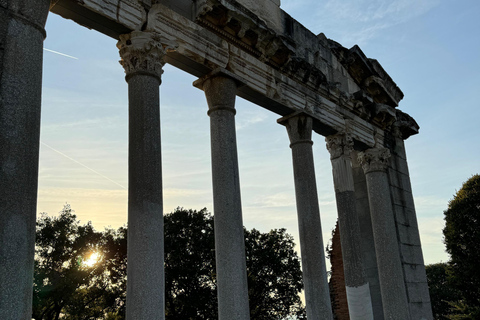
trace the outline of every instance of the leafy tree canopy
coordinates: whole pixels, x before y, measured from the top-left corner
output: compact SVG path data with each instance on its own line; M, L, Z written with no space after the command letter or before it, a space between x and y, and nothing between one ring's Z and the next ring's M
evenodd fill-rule
M452 303L456 302L459 298L460 293L450 284L448 277L450 272L448 263L435 263L437 264L426 265L426 272L432 306L434 319L439 320L444 320L451 319L448 317L454 313Z
M476 174L465 182L448 205L448 209L444 211L445 218L444 239L447 251L450 255L450 261L426 266L427 276L435 319L450 319L454 320L467 319L480 319L480 270L477 265L480 260L480 175Z
M37 224L33 318L37 320L64 319L74 320L87 319L100 319L117 320L124 319L127 257L126 253L127 229L123 227L117 230L108 229L103 232L96 232L90 223L81 226L69 205L66 205L57 218L42 214ZM178 208L172 213L165 215L165 254L166 320L217 319L215 259L213 216L204 209L198 211ZM283 229L262 233L254 229L245 231L247 266L251 319L264 320L303 317L305 312L299 297L302 285L299 257L294 250L293 238ZM91 262L90 255L98 252L98 262Z
M473 176L463 184L462 188L458 191L453 199L449 202L448 209L444 212L445 216L445 227L443 231L447 251L450 255L451 281L457 290L461 291L466 305L476 309L477 319L480 318L480 271L478 263L480 259L480 176L478 174Z
M85 225L80 225L71 207L67 203L57 217L50 217L43 213L37 223L33 299L33 318L37 320L52 319L95 319L103 316L105 312L114 311L120 308L121 298L125 288L125 280L124 271L117 268L122 256L118 252L124 241L125 230L121 228L117 231L109 230L103 233L95 231L90 222ZM98 263L91 259L92 254L97 255Z

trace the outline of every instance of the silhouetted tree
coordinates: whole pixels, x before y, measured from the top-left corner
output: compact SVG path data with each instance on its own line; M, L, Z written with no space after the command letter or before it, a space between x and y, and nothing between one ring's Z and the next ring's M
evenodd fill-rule
M165 282L166 294L165 299L167 320L210 319L217 319L215 268L215 259L213 225L213 217L204 209L197 211L178 208L172 213L164 216L165 254Z
M447 320L454 311L452 309L454 303L458 300L461 295L452 285L448 279L450 271L449 270L449 263L438 263L434 264L426 265L426 272L428 283L434 319L439 320Z
M125 280L124 266L120 266L126 253L126 241L124 228L114 231L96 232L90 222L81 226L69 204L66 204L57 217L50 217L43 213L37 222L33 300L33 318L37 320L59 319L61 314L63 319L75 320L80 319L95 319L103 317L105 313L109 311L114 312L121 307L121 298L124 294ZM90 265L86 262L93 253L98 253L98 262Z
M480 255L480 175L476 174L467 180L449 203L448 208L445 212L445 227L443 231L447 251L450 255L449 268L451 269L450 282L461 294L461 301L456 307L468 317L464 319L480 319L480 271L479 267Z
M123 227L117 230L95 231L90 222L81 227L69 205L66 205L58 217L52 218L43 213L37 224L37 231L33 319L40 320L61 319L75 320L86 319L124 320L125 305L127 254L127 229ZM177 208L173 213L165 215L165 250L166 320L217 319L217 308L213 216L204 209L199 211ZM302 283L299 259L294 249L293 238L283 229L262 233L254 229L245 233L251 319L261 320L286 319L292 316L304 316L299 294L302 289ZM90 265L85 264L92 251L100 254L98 263Z
M173 213L165 215L165 267L166 289L166 320L205 319L217 319L214 229L214 217L208 213L206 209L198 211L177 208ZM293 239L284 229L272 230L268 233L262 233L252 228L251 232L244 229L245 237L247 272L251 318L256 320L285 319L291 316L303 316L304 312L299 295L303 285L299 259L294 249Z

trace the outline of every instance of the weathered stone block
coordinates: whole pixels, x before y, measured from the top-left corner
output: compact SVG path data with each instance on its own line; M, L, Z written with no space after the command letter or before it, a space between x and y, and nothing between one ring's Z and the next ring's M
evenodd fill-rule
M408 159L406 157L406 155L405 148L403 140L397 138L395 141L394 149L393 151L396 156L404 160Z
M400 250L402 258L402 262L404 263L413 264L422 264L424 263L422 251L421 247L417 245L410 245L400 244Z
M107 0L103 1L91 0L83 0L82 5L90 10L100 14L125 26L133 30L138 30L146 19L146 15L145 10L137 1L120 1Z
M404 271L405 277L405 282L420 283L425 282L427 281L425 267L422 263L422 265L412 264L403 264Z
M410 303L421 302L430 302L430 297L429 292L428 285L427 281L422 283L407 283L407 290L408 298Z
M392 161L392 163L395 162L396 164L396 170L407 175L409 175L408 165L406 161L407 160L400 159L402 158L397 158L397 161Z
M407 192L410 193L412 192L410 178L408 175L401 173L399 173L400 182L401 184L401 188Z
M396 187L400 188L402 187L401 182L399 177L399 173L397 171L390 167L387 171L389 177L390 185Z
M410 192L406 192L404 195L404 199L405 207L407 208L413 212L414 215L415 213L415 207L414 203L413 194Z
M417 320L433 320L431 303L429 302L411 302L413 303L409 303L410 311L411 316L412 314L412 319Z
M266 23L266 25L279 33L283 33L283 24L281 20L280 0L237 0L237 2L241 4L258 16L262 20Z
M408 217L407 216L405 212L405 207L400 205L396 205L395 203L394 208L394 210L395 220L397 224L409 225Z
M390 188L391 190L392 200L393 204L404 206L405 204L404 199L402 193L403 193L403 189L399 189L401 188L391 186Z
M410 245L421 245L418 227L410 225L397 224L397 230L400 243Z

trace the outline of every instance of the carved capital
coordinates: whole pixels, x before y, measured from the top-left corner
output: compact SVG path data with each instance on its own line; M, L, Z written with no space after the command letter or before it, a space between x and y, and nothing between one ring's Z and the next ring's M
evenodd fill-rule
M312 139L312 129L313 119L308 115L304 113L300 112L296 112L292 114L281 118L277 120L278 123L286 126L289 137L291 143L290 146L291 148L296 145L304 143L313 144Z
M137 73L146 74L156 77L161 83L161 76L163 72L163 67L165 63L164 57L168 51L175 50L176 46L172 41L166 40L161 38L159 33L147 31L133 31L132 33L120 35L120 39L117 44L121 58L120 63L124 68L125 70L127 80L132 75Z
M332 160L344 155L349 157L351 152L353 149L353 141L352 137L348 134L339 134L335 135L329 136L325 138L327 150L330 152L331 158Z
M391 156L389 149L383 148L372 148L358 154L358 160L364 170L365 174L376 171L386 171L388 166L390 156Z

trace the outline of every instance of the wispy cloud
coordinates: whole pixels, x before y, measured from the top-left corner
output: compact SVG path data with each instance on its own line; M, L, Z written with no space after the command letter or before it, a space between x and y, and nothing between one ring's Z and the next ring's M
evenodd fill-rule
M380 31L399 24L404 23L424 14L439 4L441 0L426 0L422 1L410 0L395 0L386 2L382 0L328 0L317 12L317 26L322 32L326 32L327 37L333 37L342 43L346 42L349 46L352 43L363 44L369 40L377 36Z
M241 119L237 120L236 127L236 131L241 130L246 128L250 126L264 121L267 119L267 115L263 112L260 112L253 115L246 119Z
M59 52L45 48L42 48L46 51L59 55L73 59L78 60L78 58L73 56L69 55Z
M295 207L295 198L294 194L287 193L285 192L281 192L272 195L259 197L255 200L254 200L253 204L258 207Z

